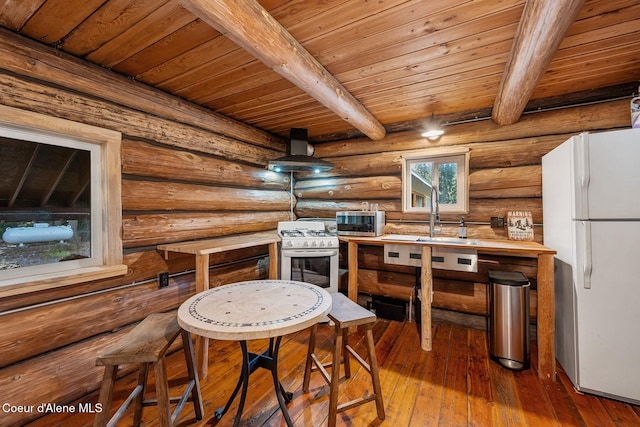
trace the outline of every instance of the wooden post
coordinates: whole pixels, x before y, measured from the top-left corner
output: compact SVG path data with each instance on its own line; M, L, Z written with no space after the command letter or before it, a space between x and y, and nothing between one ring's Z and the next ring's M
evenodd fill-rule
M348 245L348 296L352 301L357 301L358 291L358 243L349 240Z
M198 371L199 378L202 380L206 378L208 373L208 338L197 335L195 339L194 351L196 359L196 364ZM199 293L209 289L209 254L196 254L196 293Z
M538 375L540 379L556 381L555 334L555 312L554 277L554 254L538 254L537 288L538 301L537 328L538 364Z
M432 280L431 251L431 246L427 245L422 245L422 251L421 258L422 262L421 273L421 348L426 351L431 351L432 347L431 320L431 308Z
M269 279L278 279L278 242L274 242L268 245L269 251L269 270L268 275Z

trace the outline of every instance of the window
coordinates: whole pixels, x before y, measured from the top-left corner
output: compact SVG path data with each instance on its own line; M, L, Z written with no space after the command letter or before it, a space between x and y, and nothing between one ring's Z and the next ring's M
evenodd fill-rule
M120 157L121 133L4 106L0 106L0 166L4 172L0 184L0 282L0 296L11 295L118 275L126 273L126 266L122 265Z
M403 196L403 212L430 212L432 193L437 194L440 213L468 213L468 148L453 148L445 151L439 150L424 151L403 156L403 170L402 174Z

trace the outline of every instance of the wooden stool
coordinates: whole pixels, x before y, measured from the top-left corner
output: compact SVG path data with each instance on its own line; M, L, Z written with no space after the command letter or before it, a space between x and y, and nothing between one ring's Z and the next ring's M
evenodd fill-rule
M341 293L332 294L332 307L328 315L329 319L333 321L335 329L335 342L332 362L322 364L315 353L315 343L318 324L314 325L311 329L303 385L303 391L308 392L311 371L319 370L325 380L330 386L330 396L328 425L331 427L335 426L338 413L371 401L375 400L378 418L383 420L385 415L372 329L376 319L375 314L357 304ZM344 363L345 375L348 379L351 375L349 355L353 356L371 376L374 393L362 397L343 404L338 405L338 396L340 372L340 362ZM350 327L354 327L360 325L365 325L369 365L348 343L348 332ZM329 375L325 368L332 366L332 375Z
M190 333L184 330L178 325L175 311L172 312L151 314L125 336L105 349L96 359L96 366L105 366L104 378L100 392L99 401L102 406L102 412L96 415L93 426L114 426L123 415L130 404L135 398L134 426L140 425L143 406L158 405L160 426L172 426L190 395L197 421L203 418L203 406ZM181 335L189 379L188 385L180 398L170 398L166 368L165 353L178 336ZM118 365L139 363L138 384L110 420L109 415ZM154 364L156 388L156 400L144 400L147 376L150 364ZM170 402L178 402L173 415L170 409Z

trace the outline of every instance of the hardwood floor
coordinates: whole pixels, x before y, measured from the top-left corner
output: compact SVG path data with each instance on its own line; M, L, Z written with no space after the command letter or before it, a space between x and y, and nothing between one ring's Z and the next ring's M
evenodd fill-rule
M374 331L386 412L385 421L377 420L374 402L338 414L338 426L519 426L640 426L640 407L613 400L577 393L560 367L557 382L543 382L537 378L535 358L529 371L517 372L510 371L489 360L485 332L441 323L434 324L434 347L432 352L420 351L418 329L415 323L378 319ZM318 373L313 374L309 394L302 394L302 382L308 330L284 337L280 351L279 372L284 387L293 393L293 401L287 406L296 426L326 426L328 387ZM177 424L181 426L232 426L238 398L229 411L219 422L213 415L216 408L223 406L236 383L240 364L240 351L237 343L210 340L209 376L201 382L206 415L202 421L195 422L191 403L186 404ZM259 369L250 377L250 386L241 425L271 427L285 425L274 394L269 371ZM341 388L341 402L356 398L371 387L368 375L357 363L352 363L352 379ZM76 426L91 425L93 418L90 414L52 414L33 422L30 426ZM330 359L330 328L326 325L319 328L317 350ZM125 398L136 380L133 374L118 380L115 398L118 404ZM184 375L182 352L176 352L168 357L171 379ZM143 426L158 426L154 407L146 407L144 412ZM362 330L351 334L350 342L359 352L363 350ZM259 352L265 344L264 340L250 343L250 351ZM93 393L80 402L96 402L97 394ZM131 425L132 417L125 417L119 425ZM155 388L150 378L149 391ZM535 344L531 354L536 355Z

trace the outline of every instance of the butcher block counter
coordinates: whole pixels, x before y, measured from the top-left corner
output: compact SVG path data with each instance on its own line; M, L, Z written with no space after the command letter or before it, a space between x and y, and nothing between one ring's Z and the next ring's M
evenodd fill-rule
M418 240L410 236L394 235L385 235L377 237L340 236L340 240L348 244L348 296L356 301L358 292L358 244L371 245L400 244L420 246L422 251L421 260L431 260L431 247L475 249L480 254L489 254L537 259L537 291L538 295L537 320L538 376L542 379L556 380L555 343L554 266L555 251L538 243L506 240L460 240L443 238L443 240L432 239ZM421 275L421 347L426 351L430 351L432 343L431 324L432 262L422 262Z

